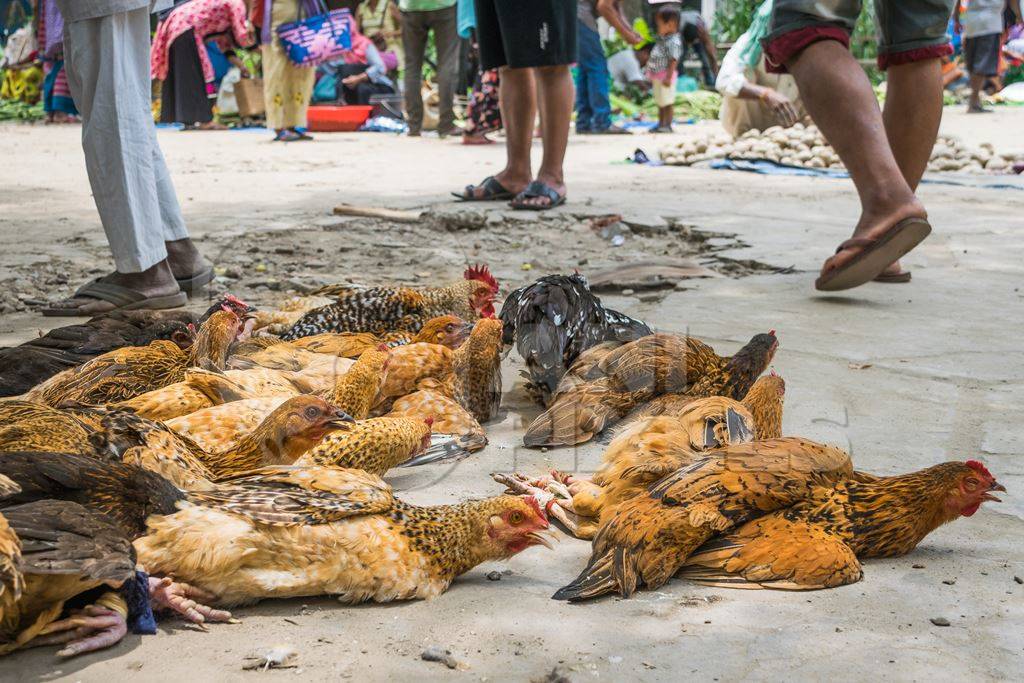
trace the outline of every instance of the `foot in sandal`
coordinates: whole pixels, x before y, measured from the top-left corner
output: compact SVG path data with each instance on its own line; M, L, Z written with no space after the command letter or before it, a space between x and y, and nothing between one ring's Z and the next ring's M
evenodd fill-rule
M898 260L924 240L931 231L923 206L916 200L875 217L863 216L852 238L842 243L834 255L825 262L815 286L819 291L839 291L859 286L882 276L882 281L888 281L884 274L889 273Z
M526 188L532 180L528 177L516 176L506 169L493 176L489 176L476 185L467 185L461 193L451 193L461 201L498 201L511 199Z
M539 177L532 182L510 202L511 208L518 210L544 211L561 205L566 202L566 185L559 179Z
M92 316L117 309L128 310L151 309L157 310L180 307L187 303L187 295L181 289L168 263L166 259L141 273L123 273L115 272L92 281L82 287L70 298L55 303L42 311L43 315L59 317Z

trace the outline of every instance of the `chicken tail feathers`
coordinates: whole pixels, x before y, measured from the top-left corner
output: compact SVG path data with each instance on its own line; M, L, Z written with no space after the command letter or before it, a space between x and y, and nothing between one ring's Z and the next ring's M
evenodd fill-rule
M625 598L629 597L636 591L640 581L637 558L634 554L624 547L613 547L604 553L591 559L587 566L575 580L557 591L551 598L555 599L575 602L590 599L614 592Z
M399 465L399 467L414 467L428 464L444 462L456 462L483 448L487 443L486 437L482 435L467 435L455 436L447 434L431 434L431 445L422 453Z

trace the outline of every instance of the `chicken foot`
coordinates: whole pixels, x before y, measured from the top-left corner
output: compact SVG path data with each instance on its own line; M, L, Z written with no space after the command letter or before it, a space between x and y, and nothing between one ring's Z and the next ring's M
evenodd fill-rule
M127 633L127 623L125 618L120 612L97 605L89 605L81 609L72 611L69 617L48 624L41 630L40 634L27 643L25 647L33 647L55 645L65 645L56 654L60 657L69 657L110 647L121 641Z
M506 474L502 473L492 473L492 478L497 482L506 486L510 492L521 495L533 495L551 517L561 523L570 534L576 537L579 524L579 519L572 509L572 498L565 486L549 478L545 477L531 479L519 473Z
M204 603L214 602L216 596L204 590L186 583L173 581L170 577L157 578L149 576L149 590L151 603L154 609L165 609L170 610L187 620L200 625L207 621L237 623L228 611L213 608Z

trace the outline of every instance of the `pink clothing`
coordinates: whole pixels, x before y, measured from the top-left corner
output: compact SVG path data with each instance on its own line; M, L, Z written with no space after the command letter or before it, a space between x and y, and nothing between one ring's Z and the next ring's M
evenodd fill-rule
M208 91L212 88L214 81L214 71L205 47L205 42L211 37L224 47L229 47L227 36L217 34L231 33L235 43L245 46L248 42L246 23L246 4L244 0L191 0L177 8L158 26L151 50L151 74L154 79L166 80L169 66L168 57L171 44L180 36L190 30L194 30L198 53Z

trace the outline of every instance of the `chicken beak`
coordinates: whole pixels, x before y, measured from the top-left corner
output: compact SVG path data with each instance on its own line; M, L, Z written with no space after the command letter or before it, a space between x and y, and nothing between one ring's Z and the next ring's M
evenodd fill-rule
M993 482L989 489L991 491L1005 492L1008 490L1002 485L997 482L993 481Z
M982 500L988 502L1003 502L1000 498L990 493L991 491L1006 492L1006 487L997 482L993 481L988 490L988 492L984 493Z
M337 410L331 418L327 420L326 424L335 429L344 430L352 429L350 428L356 421L355 419L344 411Z
M554 550L554 541L558 540L552 531L544 530L546 531L533 531L528 533L528 538L532 541L534 545L542 545L550 550Z

